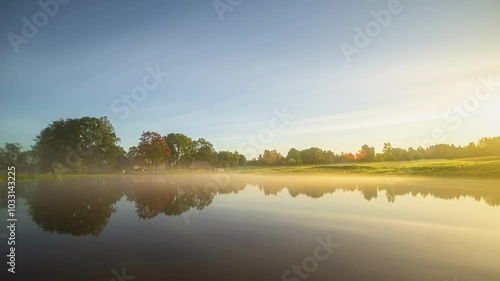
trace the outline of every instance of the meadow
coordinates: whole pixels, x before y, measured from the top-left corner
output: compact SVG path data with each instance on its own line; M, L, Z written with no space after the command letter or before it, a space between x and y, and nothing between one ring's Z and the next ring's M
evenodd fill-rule
M449 177L458 178L500 178L500 156L490 156L488 157L481 157L465 158L450 160L445 159L437 160L401 161L390 162L346 163L317 165L271 166L241 166L224 169L229 173L240 174L275 175L306 175L329 176L361 176L366 175L370 176L385 175L414 176ZM66 174L62 175L40 174L29 175L25 174L18 174L15 179L22 180L36 179L37 180L90 178L107 176L112 174ZM178 169L170 171L156 171L150 172L128 171L125 176L142 174L143 175L176 174L203 173L203 171L196 171L185 169ZM6 176L1 176L0 180L7 180ZM122 173L115 173L115 175L122 175Z
M272 167L266 166L248 166L233 168L228 171L238 173L265 174L284 174L339 175L385 175L432 176L457 177L494 178L500 178L500 156L491 156L489 157L482 157L466 158L450 160L429 160L407 161L385 162L355 163L348 163L317 165L277 166Z

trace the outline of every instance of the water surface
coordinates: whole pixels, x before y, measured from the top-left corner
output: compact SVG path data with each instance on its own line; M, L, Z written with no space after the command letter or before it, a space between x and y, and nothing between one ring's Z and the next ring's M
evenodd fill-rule
M67 180L18 181L17 272L13 280L121 280L114 275L124 270L131 280L187 280L436 280L500 280L500 181L492 180L376 178L356 177L248 176L221 174L162 176L122 176ZM6 194L4 189L0 203L2 218L6 218ZM2 257L7 252L6 243L1 241ZM4 269L1 276L9 276Z

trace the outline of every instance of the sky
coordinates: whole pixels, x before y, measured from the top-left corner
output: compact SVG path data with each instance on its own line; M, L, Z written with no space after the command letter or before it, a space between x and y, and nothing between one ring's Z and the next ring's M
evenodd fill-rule
M94 1L43 0L37 1L0 1L0 142L18 142L28 149L37 134L55 119L108 116L124 148L136 145L142 131L155 131L165 135L172 132L185 134L194 139L204 138L212 142L217 150L237 150L251 157L265 149L276 149L284 154L292 147L303 149L315 146L336 152L356 152L365 142L380 151L385 141L397 147L415 147L444 142L465 145L480 138L500 135L500 78L500 1L428 1L420 0L358 1L250 0L182 1Z

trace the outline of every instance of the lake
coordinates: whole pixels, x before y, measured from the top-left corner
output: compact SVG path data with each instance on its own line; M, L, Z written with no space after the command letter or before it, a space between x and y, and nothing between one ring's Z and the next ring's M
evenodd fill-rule
M5 263L1 277L8 276L15 280L101 280L105 281L142 280L292 280L420 280L431 281L500 280L500 180L492 180L379 177L334 177L233 175L220 173L188 175L133 175L59 180L18 181L16 276L7 275ZM5 187L1 195L1 217L6 226L7 206ZM6 228L2 226L1 253L6 260Z

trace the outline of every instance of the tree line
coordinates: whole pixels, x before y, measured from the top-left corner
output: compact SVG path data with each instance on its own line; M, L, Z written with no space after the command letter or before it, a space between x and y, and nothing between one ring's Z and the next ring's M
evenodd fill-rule
M17 143L6 143L0 150L0 163L4 171L6 166L16 165L18 171L29 173L96 173L137 168L138 167L153 170L163 167L168 169L187 168L195 161L203 161L214 167L233 167L249 165L308 165L353 162L409 161L425 159L452 159L483 156L500 156L500 137L482 138L476 143L471 142L466 146L458 146L446 144L439 144L426 147L395 148L389 143L385 143L381 152L377 152L374 147L365 144L355 153L343 153L338 154L315 147L299 150L292 147L285 156L276 150L266 150L256 158L247 160L245 156L236 151L216 151L212 143L203 138L195 140L181 133L170 133L166 135L148 131L142 133L136 146L130 147L127 151L118 145L120 140L117 136L111 123L107 117L85 117L72 119L61 119L51 123L36 136L34 145L26 151Z
M454 159L471 157L490 156L500 156L500 137L485 137L480 139L477 143L471 142L466 146L456 146L452 144L440 144L432 145L426 148L420 146L416 148L410 147L408 149L402 148L394 147L389 143L385 143L381 152L378 154L373 146L363 145L357 153L344 153L336 154L329 150L328 151L315 147L308 148L300 151L294 148L290 149L285 157L276 150L266 150L257 158L247 162L251 165L292 165L309 164L307 165L353 162L379 162L402 161L413 161L427 159Z

